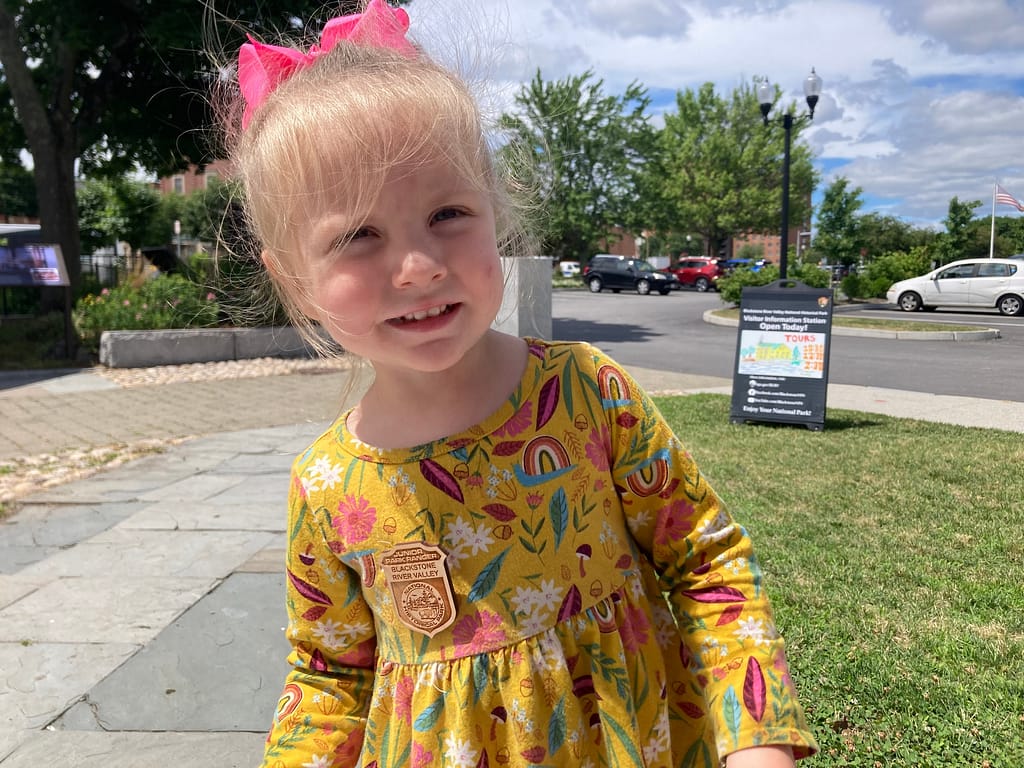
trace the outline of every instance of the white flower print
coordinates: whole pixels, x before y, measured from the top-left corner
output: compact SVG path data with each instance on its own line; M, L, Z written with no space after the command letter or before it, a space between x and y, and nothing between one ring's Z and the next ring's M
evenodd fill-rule
M314 754L311 761L302 764L302 768L329 768L330 764L330 755L324 755L322 756Z
M728 517L724 511L719 511L714 519L710 521L704 522L698 525L697 530L699 534L699 542L705 544L719 541L731 535L735 529L735 524L729 521Z
M724 567L729 570L735 575L739 575L741 571L745 569L747 561L743 556L730 560L725 563Z
M319 482L319 486L311 490L329 489L333 488L341 479L341 473L342 469L341 464L334 464L325 456L321 456L307 469L307 473L311 478L314 483Z
M460 740L453 734L449 734L445 740L445 756L452 764L458 768L471 768L477 763L477 752L472 748L472 744L470 740Z
M537 597L537 591L529 587L525 588L516 586L515 595L511 598L517 613L528 614L536 603Z
M631 528L633 531L644 530L650 525L651 521L650 510L644 509L635 514L631 520Z
M471 548L471 554L475 555L482 551L486 552L494 542L491 533L485 525L479 525L466 540L467 547Z
M445 541L454 546L464 543L473 535L473 530L472 525L462 518L456 518L447 525L445 536Z
M523 734L529 734L533 732L535 724L533 720L529 715L527 711L520 703L518 699L514 699L512 703L512 718L519 726Z
M333 649L340 647L342 640L342 625L329 619L317 622L312 631L324 646Z
M449 545L446 553L448 557L447 564L450 569L457 569L460 565L462 561L469 557L469 551L461 544Z
M540 633L546 629L546 613L533 612L528 614L520 623L520 627L525 635L532 635Z
M754 641L755 645L760 646L768 643L765 634L765 630L762 619L752 617L746 620L742 619L739 620L739 628L733 632L740 640L746 639L750 639Z
M363 622L357 622L345 626L339 633L339 637L343 645L349 645L355 642L358 638L363 637L370 633L371 629L370 624Z
M655 726L651 735L651 741L643 746L643 751L647 764L656 764L661 756L669 751L669 741L670 733L666 710L663 707L660 712L657 724Z
M561 604L563 589L556 586L554 579L550 580L542 580L537 591L536 604L539 607L551 609L555 608Z

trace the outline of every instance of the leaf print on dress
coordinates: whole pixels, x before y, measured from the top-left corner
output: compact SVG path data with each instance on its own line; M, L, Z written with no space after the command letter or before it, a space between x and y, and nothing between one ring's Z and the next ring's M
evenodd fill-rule
M460 503L465 502L460 485L452 474L436 462L430 459L422 459L419 463L420 470L423 476L429 483Z
M536 429L539 430L552 418L558 405L559 399L559 393L560 379L557 375L550 379L542 386L538 398L538 407L536 423Z
M289 569L287 573L289 580L298 593L308 600L312 602L327 606L333 605L331 598L323 592L297 576Z
M743 689L743 698L746 708L756 722L761 722L765 712L767 692L764 676L759 663L756 659L751 656L748 660Z

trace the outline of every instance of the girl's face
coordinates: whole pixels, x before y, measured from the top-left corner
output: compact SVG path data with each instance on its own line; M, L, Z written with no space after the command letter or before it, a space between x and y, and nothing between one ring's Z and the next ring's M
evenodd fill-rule
M328 205L314 215L300 239L301 263L298 276L305 293L299 305L312 319L318 321L343 348L372 362L378 376L391 372L440 372L452 368L483 338L500 308L504 282L497 250L493 207L487 194L469 184L442 161L415 167L398 168L391 172L370 211L352 213Z

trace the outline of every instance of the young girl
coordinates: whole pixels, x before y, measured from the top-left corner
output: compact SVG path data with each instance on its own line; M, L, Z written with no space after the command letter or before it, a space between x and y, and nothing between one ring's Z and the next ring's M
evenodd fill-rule
M287 601L292 665L266 746L265 767L530 766L785 766L817 749L800 711L747 533L735 523L647 396L621 367L590 345L514 338L491 329L504 292L500 258L521 241L472 97L462 81L408 42L406 12L372 0L363 14L332 20L309 51L246 43L239 54L239 83L244 102L233 160L266 267L298 322L323 328L342 348L371 362L375 378L360 401L294 462L288 526Z

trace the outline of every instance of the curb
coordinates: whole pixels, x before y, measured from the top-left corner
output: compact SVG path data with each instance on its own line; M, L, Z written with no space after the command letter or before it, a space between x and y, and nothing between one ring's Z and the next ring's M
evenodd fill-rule
M100 363L111 368L130 368L241 360L265 357L296 358L308 358L314 356L314 352L294 327L276 327L208 329L180 329L133 331L104 331L101 336L99 354Z
M985 329L974 331L891 331L876 329L863 329L840 327L832 325L832 335L871 338L882 338L900 340L939 341L969 341L988 340L1001 338L1000 332L996 329ZM718 310L708 310L703 313L703 321L709 324L724 326L737 327L739 323L738 319L725 318L715 315Z

